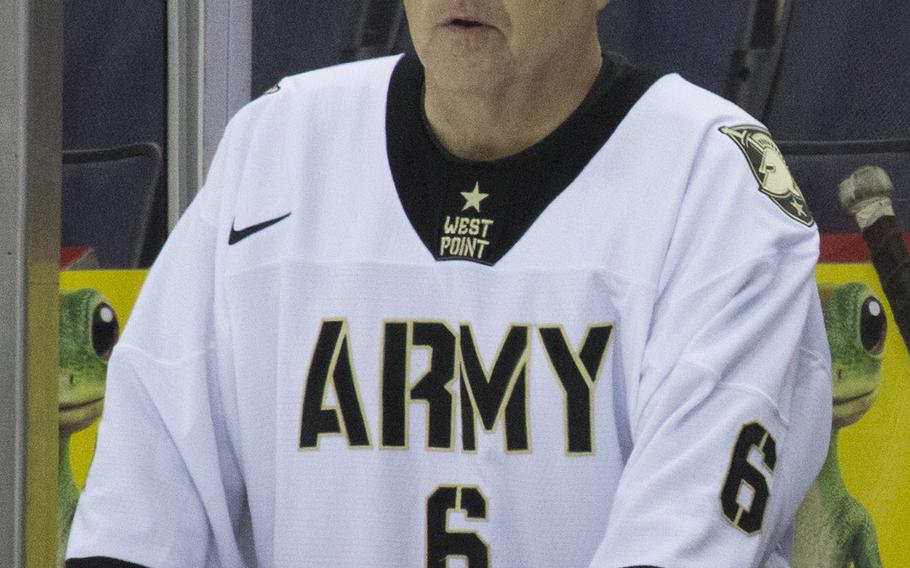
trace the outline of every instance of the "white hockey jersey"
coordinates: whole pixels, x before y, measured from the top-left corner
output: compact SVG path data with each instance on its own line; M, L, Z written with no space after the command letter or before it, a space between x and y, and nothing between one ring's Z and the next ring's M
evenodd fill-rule
M188 209L153 268L110 364L106 406L95 458L72 530L69 557L111 556L152 567L376 567L609 568L644 565L678 568L785 566L794 513L825 457L830 426L831 368L814 277L819 240L811 216L767 132L734 106L672 75L652 80L611 59L597 88L570 120L536 147L493 164L457 160L436 145L420 117L420 65L395 57L325 69L284 80L276 91L250 104L231 122L201 193Z

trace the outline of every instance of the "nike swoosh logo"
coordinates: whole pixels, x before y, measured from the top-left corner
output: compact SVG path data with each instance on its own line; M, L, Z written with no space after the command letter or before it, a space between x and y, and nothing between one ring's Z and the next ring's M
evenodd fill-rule
M250 236L279 222L285 219L291 215L290 212L281 216L255 224L239 230L235 229L233 221L228 242L229 245L233 245Z

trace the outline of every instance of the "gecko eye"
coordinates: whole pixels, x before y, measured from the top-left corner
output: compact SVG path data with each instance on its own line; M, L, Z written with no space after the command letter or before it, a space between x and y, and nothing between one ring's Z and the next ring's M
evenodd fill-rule
M887 323L883 307L877 298L871 296L866 298L862 306L860 316L860 336L864 349L870 353L875 354L880 354L884 347Z
M100 303L94 310L92 318L92 342L95 353L102 359L106 361L110 358L111 352L119 336L119 324L115 313L112 307L106 303Z

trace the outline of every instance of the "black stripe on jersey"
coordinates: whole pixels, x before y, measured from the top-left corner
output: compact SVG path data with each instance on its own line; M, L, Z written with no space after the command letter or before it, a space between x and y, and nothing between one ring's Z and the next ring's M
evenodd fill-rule
M117 559L105 557L92 557L86 558L71 559L67 560L65 564L66 568L145 568L143 566Z
M537 144L513 156L489 162L460 159L448 153L435 138L426 122L423 107L423 69L417 58L405 57L400 60L391 76L386 111L386 134L390 169L404 210L419 237L437 260L466 260L493 266L513 247L545 209L579 174L610 137L631 108L659 76L632 68L619 55L608 54L593 88L579 107L561 126Z

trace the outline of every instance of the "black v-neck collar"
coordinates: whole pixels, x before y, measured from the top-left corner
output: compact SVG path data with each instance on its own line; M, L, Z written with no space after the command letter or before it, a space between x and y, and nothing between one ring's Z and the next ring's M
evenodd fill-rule
M390 81L386 114L386 133L389 163L400 201L409 220L424 244L436 260L462 260L494 265L514 246L551 202L573 181L606 142L635 103L658 77L629 66L619 56L605 56L602 70L592 90L579 107L563 124L540 142L513 156L490 162L464 160L451 155L442 148L426 124L422 104L424 70L417 59L405 56L396 65Z

